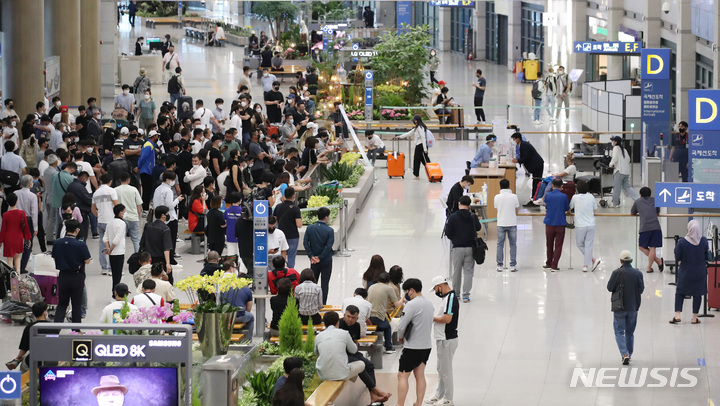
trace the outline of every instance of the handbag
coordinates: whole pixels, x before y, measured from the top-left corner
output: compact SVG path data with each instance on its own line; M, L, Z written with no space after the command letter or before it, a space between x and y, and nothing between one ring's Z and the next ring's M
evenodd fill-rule
M478 237L475 245L472 250L473 257L477 265L480 265L484 263L486 254L485 251L489 250L487 245L483 239Z
M620 276L620 281L612 293L611 298L611 311L615 312L624 310L624 274L622 270L618 268L618 272Z

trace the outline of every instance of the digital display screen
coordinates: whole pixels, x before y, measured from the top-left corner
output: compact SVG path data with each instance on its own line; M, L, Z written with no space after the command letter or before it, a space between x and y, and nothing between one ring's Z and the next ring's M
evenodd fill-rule
M39 378L40 406L65 406L84 405L113 406L179 406L178 372L177 368L142 368L120 367L39 367Z
M162 42L162 39L158 37L148 37L150 38L146 38L146 44L149 45L151 44L149 43L158 43Z

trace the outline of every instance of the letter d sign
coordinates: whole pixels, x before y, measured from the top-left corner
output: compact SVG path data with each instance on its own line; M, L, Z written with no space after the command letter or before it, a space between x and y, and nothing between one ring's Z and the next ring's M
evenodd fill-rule
M688 91L689 113L689 128L692 130L720 130L720 120L718 120L718 106L720 103L720 90L697 90L693 89Z
M641 49L642 72L641 79L666 80L670 80L670 74L669 63L670 59L670 49Z
M647 73L650 75L656 75L662 72L664 65L664 63L662 59L657 55L656 55L651 54L647 55ZM658 66L657 69L653 69L653 61L657 61L656 66Z

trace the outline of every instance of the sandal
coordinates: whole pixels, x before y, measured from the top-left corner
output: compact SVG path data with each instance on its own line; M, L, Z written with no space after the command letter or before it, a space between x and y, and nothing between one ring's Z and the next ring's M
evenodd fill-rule
M676 324L681 322L681 320L673 317L674 318L670 321L668 322L671 324Z
M654 271L652 268L648 270L647 269L646 273L653 273Z
M699 319L694 320L696 321L691 321L691 324L699 324L701 323Z
M663 272L664 268L664 260L665 259L661 258L661 263L658 267L660 272Z

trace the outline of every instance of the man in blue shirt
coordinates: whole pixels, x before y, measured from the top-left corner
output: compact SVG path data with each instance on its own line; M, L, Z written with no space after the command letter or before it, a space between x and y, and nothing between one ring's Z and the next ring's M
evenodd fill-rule
M487 143L480 146L475 156L471 162L470 167L472 168L476 168L480 167L482 163L489 163L490 159L492 156L492 149L497 139L494 134L489 134L486 138Z
M68 305L72 300L72 323L81 323L83 294L85 282L85 265L90 263L92 257L86 244L76 239L80 226L78 220L69 220L65 222L66 232L66 237L57 240L53 246L52 256L59 271L58 280L58 305L55 314L55 323L63 322Z
M224 293L222 298L232 305L242 308L244 309L236 312L235 323L245 323L248 328L247 334L249 339L252 339L254 323L254 315L251 313L253 301L252 291L248 286L238 289L232 289ZM237 266L235 261L225 261L222 266L222 268L226 274L225 276L238 276Z
M321 280L321 284L323 300L323 304L327 303L330 276L332 272L332 261L334 238L334 231L328 224L330 213L330 209L323 207L317 211L318 221L307 227L304 237L304 246L311 263L311 268L314 273L317 280Z
M546 205L546 215L544 219L544 223L546 227L546 262L542 269L550 269L552 273L558 270L558 264L561 254L565 235L566 219L566 213L569 209L569 203L567 195L560 190L563 184L561 179L557 178L552 181L552 191L546 194L544 198Z
M143 210L149 210L149 205L153 198L154 189L153 185L152 172L155 165L155 156L157 148L156 144L159 137L159 133L153 129L148 135L148 139L143 146L138 161L138 169L142 185L142 190Z

